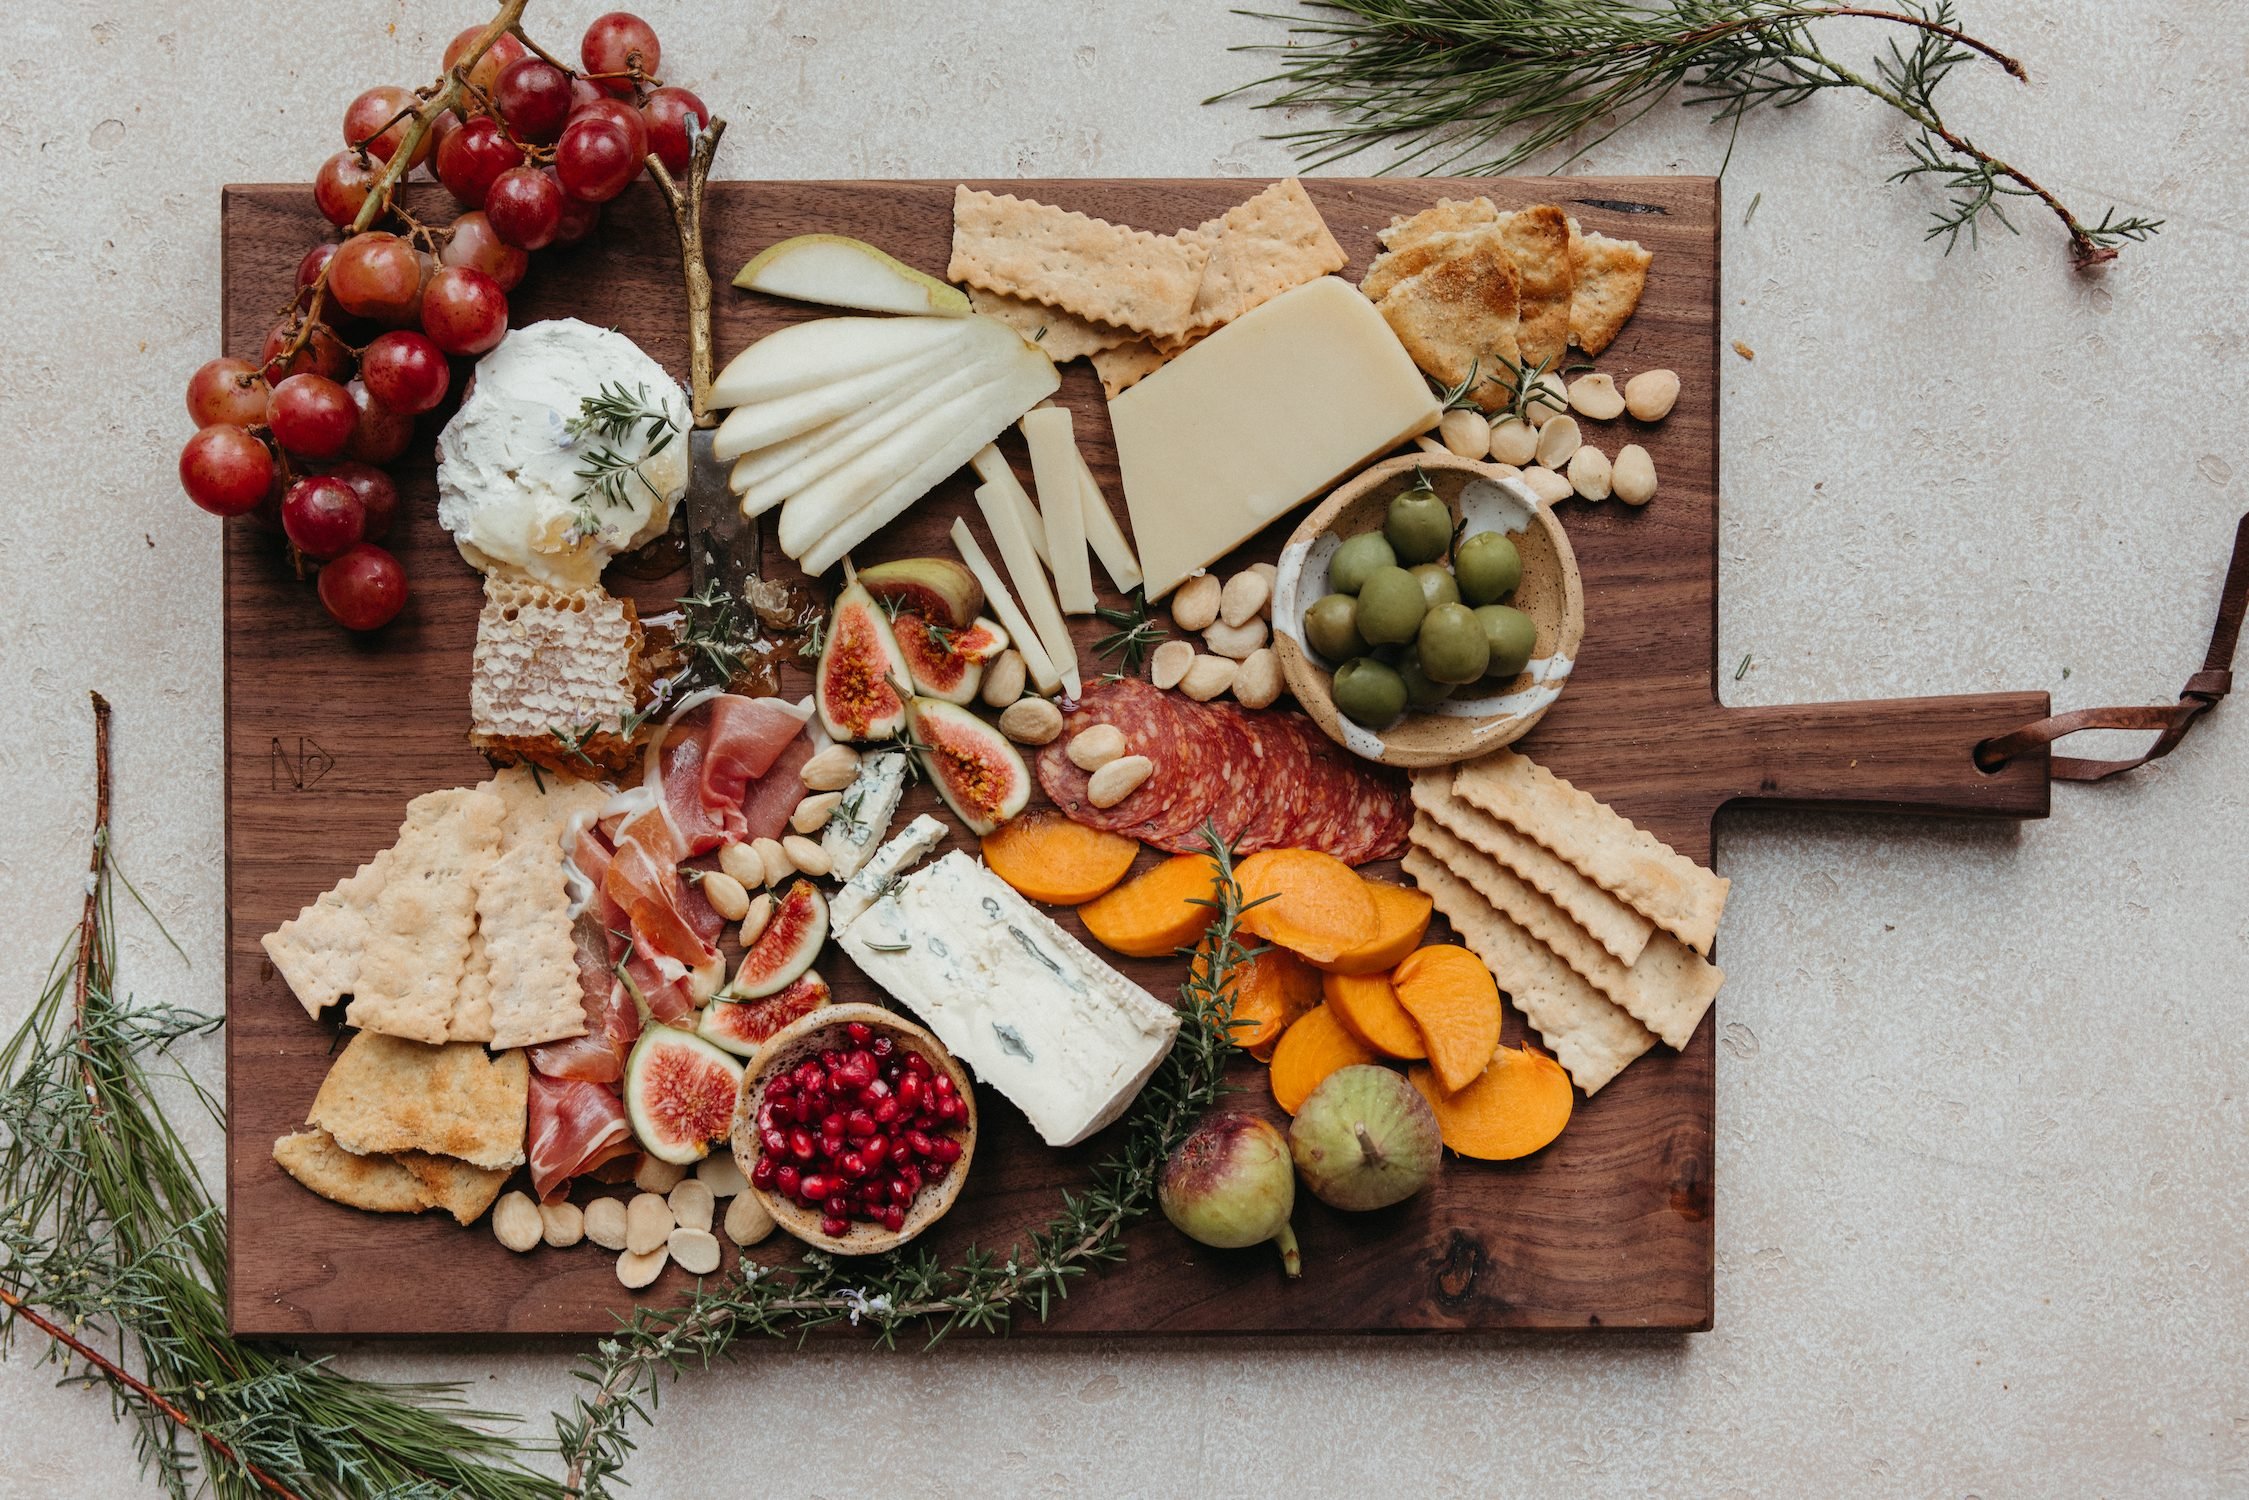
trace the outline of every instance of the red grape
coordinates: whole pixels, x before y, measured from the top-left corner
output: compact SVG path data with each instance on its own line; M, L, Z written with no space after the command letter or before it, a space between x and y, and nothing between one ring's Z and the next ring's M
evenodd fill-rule
M582 38L581 59L588 74L624 74L636 65L643 78L658 74L662 51L656 34L646 21L625 11L612 11L594 19ZM600 79L605 91L622 98L630 95L634 89L630 77Z
M507 332L508 307L506 295L493 278L482 271L469 266L445 266L432 275L423 301L422 325L430 340L450 355L480 355L497 345Z
M397 119L401 111L414 109L418 102L412 90L396 85L379 85L360 94L345 111L343 130L345 146L355 149L363 148L378 161L389 163L412 127L411 118ZM432 145L426 132L417 143L408 166L420 165Z
M258 507L266 498L274 474L273 456L263 443L241 426L222 423L203 427L185 444L178 462L182 485L192 502L215 515L228 516L244 514Z
M544 174L554 181L561 198L560 215L552 244L564 246L576 244L588 236L599 221L602 212L601 205L573 198L562 190L558 174L551 166L544 169Z
M462 214L455 222L441 255L442 263L449 266L467 266L486 273L505 292L514 290L526 273L530 258L525 250L502 239L483 211Z
M671 172L680 173L689 167L692 150L692 131L707 128L711 117L709 109L697 95L683 88L666 87L653 91L643 108L649 146Z
M368 198L378 171L360 159L356 152L347 149L336 153L323 163L315 177L314 194L316 206L330 224L346 229L353 224Z
M482 115L450 133L435 159L436 173L451 194L468 208L481 208L495 178L524 161L522 151L507 138L497 121Z
M282 502L281 519L285 534L302 552L318 561L335 557L363 539L367 517L356 493L348 484L332 476L322 475L297 480L288 490Z
M466 74L468 81L481 91L490 93L498 77L510 64L527 56L527 50L522 42L512 35L503 33ZM460 33L449 43L443 54L442 67L448 73L464 60L485 27L471 26Z
M590 117L610 120L626 131L628 142L628 152L637 163L645 158L649 151L649 133L647 119L640 110L625 102L604 97L589 103L573 112L572 122Z
M326 269L338 246L331 242L322 242L311 247L300 261L296 279L297 288L301 291L314 285Z
M386 408L369 393L363 381L353 380L345 386L357 410L356 425L343 455L350 460L378 465L390 463L405 450L413 435L413 417Z
M347 628L361 631L378 629L395 618L404 605L408 591L404 571L392 554L373 544L361 542L320 568L317 587L320 599L332 617Z
M572 75L569 114L574 116L588 104L596 100L609 97L600 84L579 75Z
M317 461L340 457L356 426L356 413L345 387L326 376L308 373L290 376L273 387L268 401L267 422L277 443L291 453Z
M427 137L430 147L430 159L434 162L443 151L446 140L466 122L459 109L449 109L443 111L433 120Z
M513 135L520 140L536 144L550 144L561 132L571 107L572 93L570 76L539 57L526 56L508 65L498 76L493 91L494 104Z
M363 539L373 542L382 541L392 526L399 498L395 483L385 472L366 463L346 461L329 470L327 477L349 486L360 502L365 516Z
M222 357L207 362L196 371L187 385L186 402L189 415L199 429L220 422L249 428L264 424L269 393L267 384L256 365L240 358Z
M421 267L411 243L381 230L354 235L340 246L331 265L329 289L344 311L378 321L395 323L410 314L421 283Z
M275 363L297 332L295 319L284 319L269 331L261 349L260 366L270 382L301 373L318 373L338 382L347 379L353 371L353 357L334 332L324 324L316 325L305 345L282 367Z
M631 152L631 140L624 127L611 120L581 115L567 126L556 147L555 166L562 186L569 195L594 203L605 202L621 194L641 168L641 160Z
M431 410L444 399L450 384L450 369L443 351L423 333L399 329L379 336L366 347L361 361L361 377L372 397L393 412L414 415Z
M492 229L501 239L526 251L542 249L554 239L562 211L563 194L558 184L543 171L530 167L517 167L503 173L492 184L483 208Z

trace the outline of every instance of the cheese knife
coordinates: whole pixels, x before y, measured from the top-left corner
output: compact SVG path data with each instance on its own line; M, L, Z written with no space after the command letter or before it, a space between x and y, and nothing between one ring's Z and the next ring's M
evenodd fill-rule
M712 456L715 428L696 427L688 435L691 462L684 507L688 533L688 551L694 592L701 594L713 583L738 596L748 578L758 570L760 540L756 523L743 515L738 499L727 485L732 463Z

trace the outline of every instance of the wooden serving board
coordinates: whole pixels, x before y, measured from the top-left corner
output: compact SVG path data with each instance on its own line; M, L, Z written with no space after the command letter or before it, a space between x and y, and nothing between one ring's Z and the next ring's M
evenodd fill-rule
M309 1020L261 954L259 938L392 840L409 798L487 774L465 741L466 691L480 585L435 522L431 443L399 470L406 502L393 540L414 590L402 619L370 639L333 628L273 537L246 521L229 524L225 553L230 1313L238 1333L304 1335L603 1331L634 1302L592 1246L518 1256L441 1216L374 1217L316 1199L271 1164L270 1143L302 1121L339 1034ZM1683 395L1666 423L1632 433L1651 450L1663 487L1648 507L1564 505L1586 589L1585 645L1570 688L1522 748L1700 861L1712 859L1712 815L1736 800L2014 817L2047 813L2045 759L2024 755L1993 776L1971 765L1973 744L2048 712L2044 693L1728 710L1717 695L1718 187L1712 179L1313 180L1310 190L1361 275L1390 216L1480 192L1505 206L1559 200L1589 228L1642 241L1656 257L1640 310L1599 364L1619 377L1662 366L1679 372ZM1082 1283L1038 1332L1096 1335L1710 1326L1713 1302L1714 1013L1682 1054L1658 1048L1580 1109L1555 1145L1518 1164L1449 1161L1437 1188L1388 1212L1344 1216L1300 1196L1303 1279L1284 1283L1269 1252L1208 1252L1153 1218L1133 1232L1127 1261ZM709 239L721 360L782 323L822 313L725 288L731 270L774 239L815 230L854 234L940 273L948 260L952 182L774 182L713 185ZM683 295L670 221L645 183L614 206L589 244L540 256L513 301L515 323L568 315L622 329L677 374L687 367ZM987 1090L977 1162L960 1203L926 1243L951 1260L972 1241L995 1248L1046 1219L1116 1139L1113 1132L1068 1152L1044 1149L1014 1109ZM328 232L304 187L229 188L223 211L225 350L250 355L277 314L301 252ZM986 184L1159 232L1202 222L1258 189L1253 181L1102 181ZM924 499L860 558L949 552L944 530L974 508L965 474ZM1067 367L1063 390L1094 472L1116 498L1116 465L1098 384L1083 362ZM1177 986L1176 960L1119 965L1160 995ZM1262 1069L1243 1060L1237 1103L1272 1111ZM821 967L853 999L869 988L832 949ZM684 590L678 579L628 587L658 605ZM1286 519L1234 561L1272 557ZM675 1268L643 1298L669 1301L686 1283ZM1081 622L1088 678L1099 673L1090 621ZM1019 437L1004 442L1026 477ZM1510 1008L1507 1043L1524 1030Z

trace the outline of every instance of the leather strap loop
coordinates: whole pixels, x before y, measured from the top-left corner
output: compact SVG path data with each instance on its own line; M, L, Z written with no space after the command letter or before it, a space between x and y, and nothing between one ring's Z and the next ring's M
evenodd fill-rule
M1994 772L2014 758L2086 729L2151 730L2158 735L2145 753L2127 760L2098 760L2056 756L2050 761L2050 775L2056 780L2096 781L2127 772L2170 753L2183 739L2193 724L2231 690L2231 663L2249 604L2249 513L2238 524L2207 657L2201 669L2189 678L2175 705L2080 709L2055 715L1978 744L1973 755L1978 767Z

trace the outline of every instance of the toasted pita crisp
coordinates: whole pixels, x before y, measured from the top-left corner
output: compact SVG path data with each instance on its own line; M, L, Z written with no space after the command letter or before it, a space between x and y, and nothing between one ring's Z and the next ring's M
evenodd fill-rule
M1444 200L1417 214L1393 219L1389 226L1377 234L1387 253L1377 256L1360 286L1367 296L1379 300L1391 285L1425 266L1428 260L1412 258L1410 252L1433 237L1461 232L1494 223L1499 213L1489 198L1480 197L1469 200Z
M1095 353L1091 361L1102 382L1106 398L1112 400L1167 363L1170 358L1145 339L1135 340Z
M1054 305L971 286L966 292L976 312L1007 325L1035 344L1058 365L1108 349L1139 337L1133 330L1091 321Z
M433 1207L446 1209L462 1225L471 1223L488 1209L511 1174L508 1170L486 1171L452 1159L415 1152L361 1156L345 1151L325 1131L310 1130L277 1139L273 1152L275 1161L301 1184L326 1199L371 1212L418 1213Z
M462 1030L473 990L465 982L449 1039L486 1041L499 1050L585 1034L585 1023L564 868L564 839L597 814L609 793L596 783L534 776L524 767L504 769L482 788L499 799L504 809L500 852L484 869L476 890L476 940L489 962L484 998L489 1019L488 1033L480 1038Z
M1544 362L1559 364L1566 351L1575 278L1571 260L1567 217L1559 207L1544 203L1499 216L1491 231L1514 263L1518 276L1518 342L1521 360L1528 365Z
M1596 233L1587 234L1573 218L1570 222L1570 253L1575 282L1569 317L1569 342L1591 356L1603 353L1631 317L1643 293L1653 255L1636 242L1615 239Z
M1478 382L1469 395L1490 410L1506 405L1505 387L1495 376L1517 358L1517 273L1505 250L1474 232L1442 237L1436 259L1419 272L1392 285L1376 306L1421 370L1447 387L1458 385L1475 373Z
M477 789L453 789L425 794L410 803L383 889L369 911L367 931L347 1018L356 1027L432 1043L445 1041L474 931L476 887L497 852L504 806L496 795Z
M387 882L392 856L387 849L260 941L270 960L308 1013L317 1020L322 1011L355 988L371 910Z
M395 1160L413 1177L427 1207L443 1208L465 1227L488 1211L512 1174L513 1168L483 1169L451 1157L412 1151L398 1153Z
M435 1046L363 1031L354 1037L331 1067L307 1116L307 1124L327 1131L346 1150L361 1155L414 1151L450 1156L487 1169L511 1168L523 1163L529 1066L520 1050L489 1057L482 1047L465 1043Z

